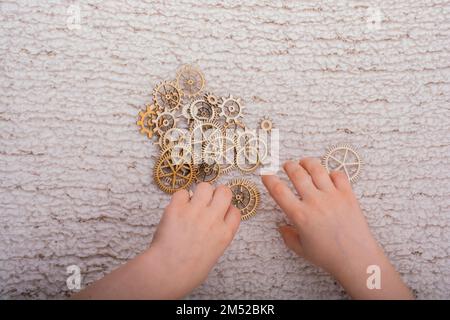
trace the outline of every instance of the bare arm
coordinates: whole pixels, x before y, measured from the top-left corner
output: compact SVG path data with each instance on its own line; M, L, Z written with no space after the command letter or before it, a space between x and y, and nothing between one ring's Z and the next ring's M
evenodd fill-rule
M176 299L184 297L205 280L209 272L231 242L240 224L240 211L231 205L232 194L228 187L220 186L215 189L207 183L200 183L197 188L191 200L187 191L183 190L175 193L164 213L150 248L146 251L79 293L72 298L79 299Z
M294 226L284 226L280 228L280 232L287 246L296 253L329 272L338 280L351 297L358 299L413 299L412 294L373 237L352 190L351 186L345 174L340 172L327 173L318 159L307 158L297 162L289 161L283 166L297 193L292 192L290 188L275 175L263 177L263 182L271 195L292 222ZM367 268L374 265L380 267L381 283L381 289L369 289L367 285Z

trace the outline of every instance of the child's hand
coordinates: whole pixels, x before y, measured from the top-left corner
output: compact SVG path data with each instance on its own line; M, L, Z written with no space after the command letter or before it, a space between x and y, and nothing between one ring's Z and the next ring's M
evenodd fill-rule
M170 203L165 210L150 248L130 261L76 295L75 298L116 299L175 299L184 297L205 280L209 272L223 253L232 240L239 227L241 215L238 209L231 205L232 195L231 190L225 186L220 186L215 189L208 183L199 183L191 199L186 190L179 191L173 195Z
M353 297L362 298L410 298L411 294L402 282L371 234L363 214L355 197L348 179L343 172L333 172L329 175L318 159L306 158L298 162L289 161L283 166L300 198L292 192L290 188L275 175L263 177L263 182L271 195L293 223L293 227L289 226L283 226L279 229L287 246L296 253L326 270L335 276ZM378 265L381 269L382 289L373 291L367 288L366 282L369 275L366 271L370 265Z
M220 186L215 189L209 183L199 183L191 199L187 190L181 190L174 194L172 200L165 210L151 247L166 270L170 270L178 292L175 297L182 297L199 285L205 280L208 274L230 243L238 229L241 217L240 211L231 204L232 194L231 190L225 186Z

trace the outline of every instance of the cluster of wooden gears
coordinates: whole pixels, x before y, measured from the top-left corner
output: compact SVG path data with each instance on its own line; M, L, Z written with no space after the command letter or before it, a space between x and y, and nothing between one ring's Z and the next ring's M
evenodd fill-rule
M181 189L189 189L194 183L205 182L213 183L222 175L236 169L244 173L254 172L263 162L268 155L267 141L254 131L247 128L243 121L244 105L240 99L232 95L220 96L206 90L205 77L200 69L186 64L179 69L174 80L161 82L153 89L153 102L140 112L137 123L141 132L150 139L154 139L161 151L154 168L154 179L159 188L167 193L173 193ZM241 210L243 221L255 214L259 203L259 192L255 184L247 179L235 179L228 183L233 193L233 204ZM271 119L264 117L260 121L258 130L270 134L274 124Z

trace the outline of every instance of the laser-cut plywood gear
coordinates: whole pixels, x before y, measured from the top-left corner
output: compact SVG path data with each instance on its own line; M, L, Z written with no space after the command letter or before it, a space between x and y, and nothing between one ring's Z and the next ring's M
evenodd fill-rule
M153 137L155 126L153 122L154 118L155 120L157 116L157 107L154 105L147 105L145 111L140 111L139 114L139 118L137 122L136 123L140 128L140 132L147 135L150 140Z
M360 175L361 169L363 162L358 152L355 148L348 144L339 144L334 146L329 147L327 152L322 159L322 163L328 172L335 171L344 171L346 174L350 182L356 182Z
M207 101L203 100L199 99L201 100L196 100L192 102L189 108L189 112L192 119L198 121L211 121L215 119L216 115L216 111L213 105L209 104Z
M203 122L195 121L191 127L191 132L192 144L195 149L200 147L200 150L203 150L204 145L208 143L213 143L220 146L223 144L219 144L224 135L223 128L217 121L209 121Z
M235 98L231 95L228 96L230 97L224 98L223 97L223 101L220 105L221 112L220 115L224 117L226 122L228 123L233 122L238 122L239 120L242 116L242 112L243 106L239 98Z
M203 162L197 165L196 166L196 181L199 182L207 182L212 183L215 181L220 177L221 173L221 168L219 164L215 161L210 161L212 162Z
M194 182L196 175L196 171L193 163L191 157L185 154L180 157L172 156L171 150L167 149L162 152L160 157L154 168L154 179L159 188L163 191L170 194L182 189L187 189Z
M204 97L205 101L209 103L210 105L214 106L214 107L219 105L220 101L220 98L212 93L209 92L204 95Z
M265 116L260 120L260 128L265 131L270 133L273 128L273 122L269 117Z
M190 143L190 133L188 130L174 127L174 128L169 129L163 133L160 137L158 141L159 146L163 149L164 149L170 146Z
M177 86L181 89L181 91L185 96L190 97L194 97L200 94L203 90L205 86L205 79L203 73L199 69L189 65L184 65L178 70L177 75L176 82Z
M178 86L174 82L163 81L153 89L153 97L155 105L159 107L163 111L168 111L170 112L178 109L181 103L181 97L182 93Z
M160 136L160 137L164 135L164 133L171 129L176 127L178 120L174 112L166 111L162 111L164 112L159 113L157 117L154 119L152 121L155 127L154 131Z
M251 217L255 215L260 202L260 195L256 185L252 182L246 179L233 179L227 184L232 192L232 202L234 206L241 210L241 220L247 220Z

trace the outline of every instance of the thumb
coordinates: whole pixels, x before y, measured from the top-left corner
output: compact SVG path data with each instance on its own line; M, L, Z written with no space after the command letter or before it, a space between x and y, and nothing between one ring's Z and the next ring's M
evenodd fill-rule
M295 228L291 226L285 225L284 226L280 226L278 229L283 238L284 241L287 247L293 251L299 256L303 256L303 249L301 245L299 236Z

